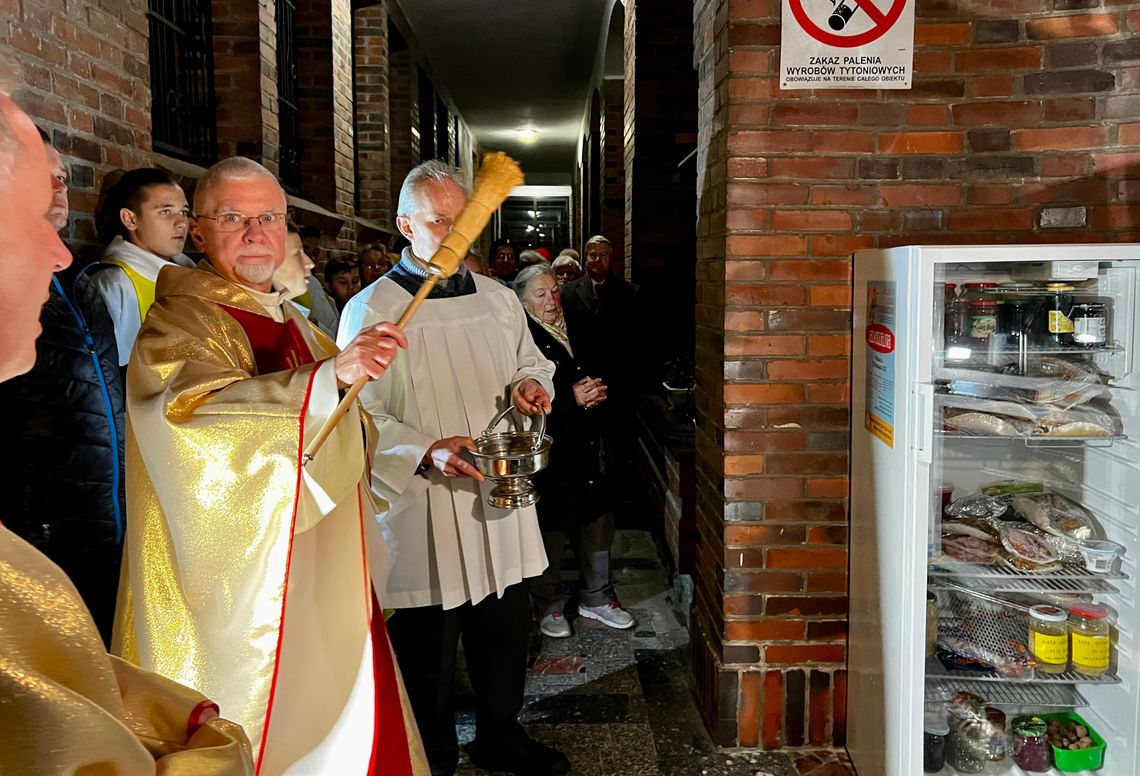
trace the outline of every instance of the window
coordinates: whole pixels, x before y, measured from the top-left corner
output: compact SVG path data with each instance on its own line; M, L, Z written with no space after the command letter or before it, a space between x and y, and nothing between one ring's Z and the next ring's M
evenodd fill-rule
M285 189L297 194L300 180L300 113L298 107L298 78L296 32L296 0L276 0L278 114L279 120L279 177Z
M152 100L152 138L155 151L207 166L217 160L210 0L150 0L148 7L149 42Z

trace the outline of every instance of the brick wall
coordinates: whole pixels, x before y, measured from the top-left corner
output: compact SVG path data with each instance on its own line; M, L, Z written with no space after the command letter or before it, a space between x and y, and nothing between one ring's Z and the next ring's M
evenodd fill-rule
M419 125L419 106L417 68L411 50L406 47L398 51L392 49L389 56L390 122L391 150L390 155L391 183L391 201L394 214L398 199L399 189L408 172L421 161L418 129Z
M277 97L276 26L273 5L254 4L241 0L212 0L214 75L216 110L217 149L219 159L237 155L247 156L260 162L274 173L278 171L279 133ZM260 95L260 99L251 99L251 95Z
M299 0L296 9L296 30L298 77L298 98L302 139L300 187L303 196L324 208L344 216L353 216L355 162L352 137L353 117L351 14L351 0Z
M693 159L681 164L695 147L697 127L697 78L692 66L693 36L693 3L680 0L662 0L642 8L630 0L625 3L625 146L624 150L626 201L625 263L627 276L644 287L660 306L673 312L661 322L665 327L660 337L665 359L692 353L693 320L688 311L694 308L695 227L694 223L695 185Z
M387 227L392 221L390 146L388 132L389 128L388 57L387 15L383 5L376 5L355 10L356 102L355 106L357 154L356 162L359 192L359 215Z
M623 158L625 141L624 120L625 106L623 81L619 79L608 79L603 82L601 120L601 171L602 179L599 183L601 199L600 232L612 241L614 249L613 270L624 274L625 230L625 167Z
M51 137L71 175L71 221L64 235L73 246L91 243L96 239L93 217L102 178L109 170L148 163L151 140L151 100L147 54L149 34L144 4L116 4L93 7L56 2L25 0L21 2L0 2L0 43L22 68L24 88L16 99Z
M914 89L903 91L779 91L778 85L779 4L768 0L704 0L694 10L701 93L698 340L698 514L700 535L694 659L704 670L703 706L721 743L770 747L845 743L846 515L849 395L850 252L859 248L928 242L996 243L1136 240L1140 229L1140 3L1133 0L956 0L928 0L917 5Z

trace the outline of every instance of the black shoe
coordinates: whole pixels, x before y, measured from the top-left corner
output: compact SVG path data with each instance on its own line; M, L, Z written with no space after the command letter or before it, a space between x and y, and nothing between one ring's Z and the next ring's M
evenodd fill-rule
M505 771L520 776L560 776L570 772L570 763L564 754L529 737L520 747L511 749L498 748L491 746L480 746L478 740L467 747L467 751L474 765L483 770L493 772Z

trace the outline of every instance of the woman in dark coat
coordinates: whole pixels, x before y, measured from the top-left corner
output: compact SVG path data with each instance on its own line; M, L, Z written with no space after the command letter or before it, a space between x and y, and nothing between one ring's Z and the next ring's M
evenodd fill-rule
M535 479L540 497L537 510L549 564L543 575L530 580L530 590L541 616L540 631L557 639L572 635L564 611L566 599L561 586L561 558L568 536L581 567L578 598L578 614L622 630L634 626L635 619L620 606L614 593L610 570L610 550L615 534L608 487L608 447L604 434L607 390L602 381L588 376L573 355L562 312L557 278L548 264L525 267L512 284L527 312L532 338L546 357L556 364L554 402L546 426L554 442L548 468Z

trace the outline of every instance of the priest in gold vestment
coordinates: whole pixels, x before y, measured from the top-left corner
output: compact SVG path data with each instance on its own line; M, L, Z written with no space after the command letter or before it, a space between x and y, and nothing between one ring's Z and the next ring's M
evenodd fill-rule
M240 776L253 772L248 743L239 726L218 717L217 706L200 694L107 654L99 633L77 590L60 568L22 539L0 526L0 774L26 776L66 774L162 774L166 776ZM28 371L35 362L40 309L47 299L52 273L66 268L72 259L48 219L52 196L46 152L31 121L8 96L14 64L0 56L0 240L0 293L7 301L4 325L0 327L0 381Z
M286 199L274 176L253 161L237 158L218 163L205 174L195 192L191 235L206 258L197 269L165 267L127 368L127 530L114 648L125 658L209 694L227 716L241 723L251 740L259 774L409 775L426 773L419 737L405 701L370 574L383 574L388 552L372 515L361 423L354 408L310 464L301 466L302 451L338 403L339 391L359 377L380 377L406 339L391 323L366 330L341 352L272 286L272 274L284 259Z

